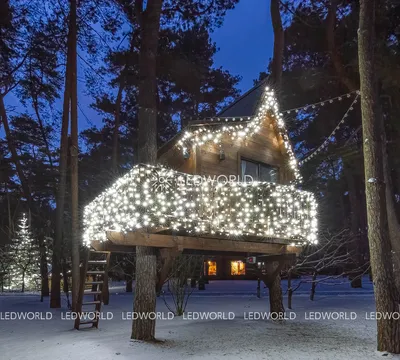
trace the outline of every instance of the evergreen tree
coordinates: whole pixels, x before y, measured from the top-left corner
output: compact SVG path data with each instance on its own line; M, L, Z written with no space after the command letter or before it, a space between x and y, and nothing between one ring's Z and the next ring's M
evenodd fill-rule
M36 288L39 277L40 270L39 267L39 252L29 226L28 219L24 213L19 222L15 237L10 245L9 254L12 260L10 272L12 287L20 287L22 292L24 292L26 288Z

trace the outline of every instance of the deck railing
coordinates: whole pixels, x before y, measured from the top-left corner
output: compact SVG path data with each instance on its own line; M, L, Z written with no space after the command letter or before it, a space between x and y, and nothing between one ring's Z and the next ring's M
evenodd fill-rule
M147 165L137 165L96 198L84 210L84 241L88 243L92 240L105 240L105 232L109 230L122 232L137 231L153 231L161 228L191 235L221 235L231 237L251 236L290 240L295 243L315 242L317 229L317 206L314 195L309 192L297 189L292 185L283 185L271 183L230 181L225 177L211 178L180 173L166 168Z

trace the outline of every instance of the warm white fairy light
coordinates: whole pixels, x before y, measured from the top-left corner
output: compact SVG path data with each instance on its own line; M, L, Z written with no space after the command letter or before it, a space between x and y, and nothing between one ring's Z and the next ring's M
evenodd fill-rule
M351 111L354 110L354 107L358 100L360 92L358 90L354 99L345 113L340 121L331 133L319 147L311 154L306 157L306 158L299 162L300 167L301 166L303 165L314 157L318 155L321 151L327 147L329 143L334 137L337 131L342 127L345 122L346 118L348 118Z
M287 133L282 115L279 111L278 103L273 90L266 86L262 99L263 99L255 116L249 121L245 123L232 123L217 127L211 126L206 126L200 127L195 130L187 129L178 143L184 152L194 146L200 146L209 142L220 143L224 135L229 137L232 140L245 138L251 136L259 131L263 122L269 113L276 118L276 123L279 131L284 141L284 145L289 157L289 167L293 170L296 180L301 181L302 179L294 153Z
M219 234L229 236L245 235L293 240L297 244L315 243L317 238L317 205L313 193L296 189L293 185L284 185L262 182L247 183L237 182L227 182L223 183L204 178L199 181L194 181L196 176L180 173L166 168L147 165L137 165L129 173L122 177L87 206L84 212L84 242L89 245L92 240L106 241L106 231L130 232L140 230L149 232L158 227L167 228L189 234Z

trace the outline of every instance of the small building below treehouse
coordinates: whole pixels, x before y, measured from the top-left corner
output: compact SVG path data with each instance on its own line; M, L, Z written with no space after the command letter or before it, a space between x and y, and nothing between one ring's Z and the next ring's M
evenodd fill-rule
M193 121L170 141L159 149L157 167L144 164L137 165L96 198L85 208L84 221L84 237L87 244L97 248L115 249L119 251L141 245L204 254L205 260L204 273L211 278L248 278L253 276L246 269L245 258L254 254L273 255L298 254L303 244L316 242L317 222L317 206L313 193L296 189L296 184L302 180L274 93L262 83L249 91L213 118Z

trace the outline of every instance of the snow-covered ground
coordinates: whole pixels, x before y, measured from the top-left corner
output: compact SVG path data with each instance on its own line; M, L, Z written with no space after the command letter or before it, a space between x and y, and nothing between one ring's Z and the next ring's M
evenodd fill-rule
M340 359L378 359L384 355L375 350L376 325L375 320L369 319L374 311L374 303L371 284L364 280L364 289L352 289L345 283L337 286L321 285L314 302L309 301L307 287L294 294L292 312L287 312L288 319L281 323L265 319L251 319L268 311L268 299L264 290L261 300L254 296L257 281L212 281L204 292L195 292L189 302L185 318L157 320L156 337L164 342L149 344L130 340L131 320L127 318L132 309L133 295L121 292L122 287L115 287L110 298L110 305L103 307L104 315L109 312L110 320L100 320L99 329L73 330L73 320L64 320L66 309L51 310L51 320L4 320L5 315L11 312L41 312L44 317L49 310L47 303L40 303L38 295L17 295L0 296L0 345L0 360L21 360L118 359L194 359ZM232 319L205 319L191 320L190 316L217 316L218 314ZM161 297L157 303L157 310L167 315L167 309ZM329 314L333 317L342 316L350 319L314 319ZM387 358L398 358L388 354Z

